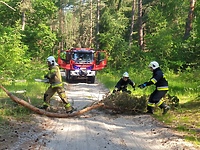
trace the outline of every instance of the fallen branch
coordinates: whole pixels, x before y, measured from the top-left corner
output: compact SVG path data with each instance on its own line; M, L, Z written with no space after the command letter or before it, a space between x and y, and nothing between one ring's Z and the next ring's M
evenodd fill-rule
M43 115L50 117L61 118L67 118L81 115L93 109L98 109L96 108L103 107L104 105L104 103L98 103L94 105L88 107L73 113L69 114L63 114L48 112L44 110L38 108L30 104L22 99L21 99L17 97L11 93L4 87L1 85L0 84L0 88L4 90L2 91L5 91L8 96L15 102L25 107L38 114Z

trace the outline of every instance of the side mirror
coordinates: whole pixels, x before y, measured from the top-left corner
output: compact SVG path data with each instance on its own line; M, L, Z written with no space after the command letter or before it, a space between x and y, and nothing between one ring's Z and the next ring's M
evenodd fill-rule
M101 57L100 52L97 52L97 56L96 63L98 66L100 63Z
M71 59L71 52L67 51L66 54L66 63L69 64Z

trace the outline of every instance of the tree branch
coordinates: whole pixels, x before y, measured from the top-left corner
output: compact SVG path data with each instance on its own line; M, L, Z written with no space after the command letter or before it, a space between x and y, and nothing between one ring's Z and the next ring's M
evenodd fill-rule
M76 112L70 114L66 114L54 113L43 110L36 107L25 101L24 100L17 97L11 93L5 88L1 85L0 84L0 88L4 91L5 91L8 96L15 102L29 109L38 114L43 115L50 117L61 118L68 118L72 117L79 116L93 109L98 109L96 108L103 107L104 105L104 103L101 103L95 104L91 106L85 108Z
M11 9L15 11L17 11L12 7L10 6L6 3L2 1L0 1L0 3L3 3L4 4Z

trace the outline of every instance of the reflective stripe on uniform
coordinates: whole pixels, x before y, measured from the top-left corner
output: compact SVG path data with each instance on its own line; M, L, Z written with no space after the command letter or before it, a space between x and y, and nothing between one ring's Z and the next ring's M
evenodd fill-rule
M50 71L50 73L54 73L57 72L57 68L52 68Z
M151 107L155 107L155 103L151 103L149 101L147 105Z
M151 79L151 80L153 83L154 84L158 81L154 78Z
M64 84L62 83L54 83L53 85L52 83L52 88L56 87L60 87Z
M69 103L65 105L65 108L67 108L71 106L71 104Z
M62 82L62 79L60 71L58 66L57 65L58 72L57 70L59 80Z
M157 87L157 89L158 91L169 90L168 86L165 86L161 87Z
M156 106L160 106L164 101L165 100L160 100L157 104L156 102Z
M49 108L50 104L49 103L43 102L43 106L48 106Z

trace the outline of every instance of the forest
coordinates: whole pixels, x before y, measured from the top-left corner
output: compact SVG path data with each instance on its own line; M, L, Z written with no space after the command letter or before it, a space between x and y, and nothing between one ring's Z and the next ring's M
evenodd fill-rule
M151 60L155 60L159 62L163 68L171 70L175 73L191 70L197 70L200 64L199 55L200 55L199 46L200 40L198 35L200 31L198 27L200 23L199 12L199 4L194 0L179 0L175 1L171 0L160 0L158 1L148 0L80 0L5 0L0 2L0 6L1 10L0 15L1 19L0 30L0 52L0 63L1 70L0 74L1 78L26 78L31 76L33 70L33 63L44 62L47 56L52 55L56 57L58 49L67 49L73 47L89 47L106 50L109 55L109 60L108 71L113 72L119 71L120 73L127 69L131 68L135 70L146 67Z
M45 70L47 72L46 58L51 55L57 57L57 50L66 50L74 47L93 48L96 50L105 50L108 55L108 63L106 68L97 74L98 80L111 90L118 79L119 79L126 70L137 85L142 83L150 78L152 74L148 69L148 64L152 61L158 61L169 81L169 91L170 95L176 95L180 98L181 107L164 119L173 124L173 119L176 120L180 119L183 112L185 112L181 121L177 121L176 127L182 130L190 132L190 123L199 129L200 125L198 120L199 116L198 110L200 105L200 75L200 49L200 15L200 4L195 0L0 0L0 80L1 84L10 90L17 90L26 86L27 90L31 95L33 99L36 99L38 92L44 91L44 87L40 87L34 83L34 78L43 78ZM141 95L148 95L152 92L153 86L145 90L136 89L133 93ZM9 109L4 110L4 104L0 102L0 114L8 115L12 115ZM196 130L194 136L190 137L194 141L199 141L199 134ZM27 82L18 86L15 80L26 80ZM4 91L0 90L0 97L5 99ZM187 127L182 126L183 122Z

